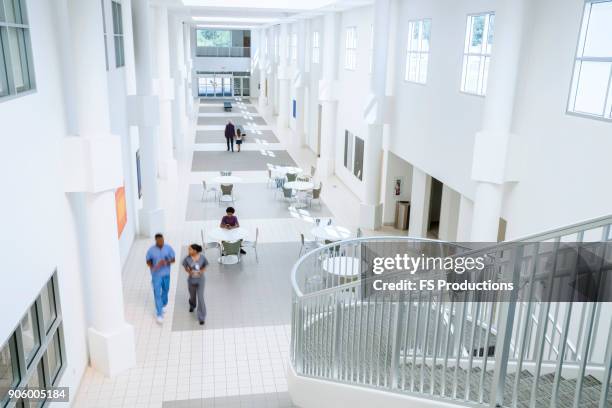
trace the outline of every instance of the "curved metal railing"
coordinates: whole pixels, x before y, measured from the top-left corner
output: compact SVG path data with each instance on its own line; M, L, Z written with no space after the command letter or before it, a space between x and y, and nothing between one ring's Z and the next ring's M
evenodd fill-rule
M564 242L611 242L610 216L540 235L545 243L537 236L474 250L448 243L404 237L367 237L333 243L317 249L301 257L292 270L293 293L290 360L297 375L437 399L468 405L479 404L503 406L608 407L612 401L610 382L612 366L612 313L610 303L558 301L550 294L573 273L565 264L574 260L563 247ZM399 253L442 257L483 256L487 264L482 271L464 274L462 279L497 282L513 281L518 289L510 292L442 291L419 290L407 291L370 291L376 276L370 273L373 257L393 257ZM607 245L598 245L596 250L603 260L599 277L606 290L612 286L612 275L601 280L605 267L611 270L612 250L606 252ZM453 278L443 271L431 269L424 272L429 276ZM398 282L406 273L392 273Z

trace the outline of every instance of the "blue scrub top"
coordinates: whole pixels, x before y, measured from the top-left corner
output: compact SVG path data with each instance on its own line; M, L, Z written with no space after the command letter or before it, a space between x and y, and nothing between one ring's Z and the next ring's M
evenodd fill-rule
M147 252L146 257L146 261L151 261L154 268L160 260L164 259L168 261L175 259L175 253L173 249L168 245L164 244L162 248L160 248L156 245L153 245ZM160 276L166 276L170 274L170 265L166 265L162 266L155 270L151 269L151 273Z

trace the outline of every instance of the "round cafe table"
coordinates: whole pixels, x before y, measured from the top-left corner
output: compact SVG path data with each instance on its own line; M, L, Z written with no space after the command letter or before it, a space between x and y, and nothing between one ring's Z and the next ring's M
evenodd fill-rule
M337 241L349 238L352 235L349 229L344 227L333 225L320 225L315 227L311 230L311 234L316 238L320 240Z
M309 191L313 189L315 185L311 182L299 181L295 181L291 182L284 183L284 188L289 188L294 190L303 191ZM289 207L298 208L303 208L307 206L306 202L299 201L297 196L298 200L295 204Z
M220 243L223 241L230 242L234 242L248 238L248 231L241 227L236 228L232 229L225 229L220 227L216 227L208 230L208 235L211 239ZM233 264L238 263L238 257L235 255L230 255L219 258L219 263L229 264Z
M269 165L268 167L274 177L283 177L288 173L299 174L303 173L303 171L300 167L285 166Z
M232 184L237 183L242 181L242 178L235 176L218 176L213 179L214 183L223 184Z
M322 268L327 272L334 275L347 278L352 277L358 276L360 272L360 259L358 258L346 256L338 256L325 259L322 263Z

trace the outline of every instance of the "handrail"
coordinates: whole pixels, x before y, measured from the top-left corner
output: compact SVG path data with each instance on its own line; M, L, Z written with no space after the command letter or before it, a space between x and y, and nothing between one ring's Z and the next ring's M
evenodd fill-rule
M576 279L576 272L558 260L567 255L560 242L582 242L590 234L598 234L601 241L610 241L611 215L510 241L475 249L440 241L408 237L363 237L327 244L303 255L291 269L293 296L291 335L291 360L297 375L370 387L470 405L515 406L526 404L537 408L542 386L555 402L567 397L574 402L574 408L586 406L596 389L598 403L589 406L602 408L610 405L609 386L612 375L612 314L599 303L549 302L558 279ZM369 287L360 274L371 258L424 249L448 256L488 256L484 272L488 278L514 281L519 290L511 295L496 293L477 295L473 292L461 292L449 297L435 292L418 291L396 294L363 292ZM538 265L552 261L552 271L543 273ZM564 376L569 372L569 378L577 378L573 390ZM600 258L605 259L606 245L598 248ZM539 241L554 241L543 249ZM583 400L587 380L589 400ZM553 371L553 378L544 379L544 374ZM385 273L385 278L405 271ZM526 371L530 379L522 378Z

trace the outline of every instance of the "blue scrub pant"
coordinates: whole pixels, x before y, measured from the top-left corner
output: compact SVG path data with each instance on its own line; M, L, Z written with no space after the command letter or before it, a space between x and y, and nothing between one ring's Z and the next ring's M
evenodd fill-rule
M168 301L168 295L170 284L170 275L160 276L156 276L154 273L152 276L152 282L153 292L155 303L156 312L157 316L162 316L162 308L167 305Z

